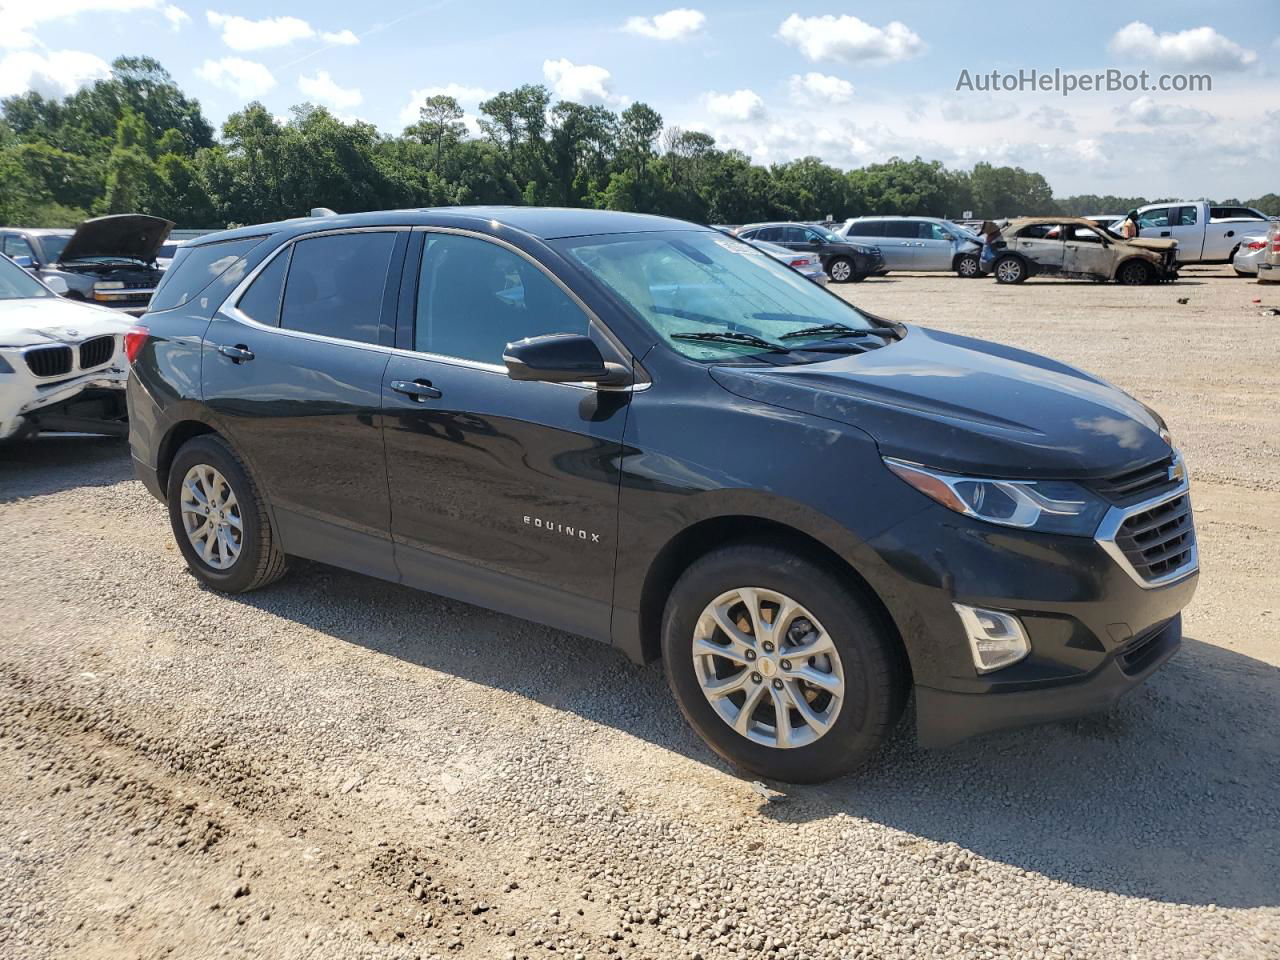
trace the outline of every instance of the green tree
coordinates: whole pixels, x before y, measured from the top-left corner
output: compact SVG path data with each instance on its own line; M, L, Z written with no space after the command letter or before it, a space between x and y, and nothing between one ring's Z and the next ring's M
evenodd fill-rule
M419 111L419 121L405 130L405 135L417 139L424 144L432 146L433 168L437 176L441 175L445 148L456 144L466 135L466 127L461 121L465 114L455 97L444 95L436 95L427 98Z

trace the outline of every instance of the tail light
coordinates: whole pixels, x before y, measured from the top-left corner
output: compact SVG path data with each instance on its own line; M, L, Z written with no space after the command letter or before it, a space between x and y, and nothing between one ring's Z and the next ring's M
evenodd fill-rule
M126 357L131 365L136 361L137 357L150 336L149 328L143 325L135 325L125 333L123 338Z
M1267 245L1265 241L1253 241L1246 244L1246 248L1249 250L1254 251L1265 249Z
M794 268L808 265L810 261L806 258L798 258L800 259L795 259L789 262L789 266Z

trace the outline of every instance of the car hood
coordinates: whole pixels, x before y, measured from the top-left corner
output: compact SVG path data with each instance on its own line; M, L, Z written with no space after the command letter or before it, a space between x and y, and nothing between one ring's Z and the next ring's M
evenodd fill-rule
M1110 476L1156 461L1170 452L1158 433L1162 425L1151 409L1110 384L1067 365L1015 348L910 325L904 339L886 346L817 363L775 367L716 366L711 376L728 391L762 403L849 424L874 437L882 454L959 473L1015 478L1077 478Z
M22 347L50 343L77 343L91 337L107 334L120 334L130 329L136 321L108 308L74 303L59 297L13 300L0 300L0 347Z
M153 261L175 223L161 218L137 214L119 214L87 220L80 224L61 254L60 261L64 262L90 257L111 257L132 258L148 262Z
M1132 246L1153 250L1162 251L1177 247L1177 239L1147 238L1139 237L1122 241Z

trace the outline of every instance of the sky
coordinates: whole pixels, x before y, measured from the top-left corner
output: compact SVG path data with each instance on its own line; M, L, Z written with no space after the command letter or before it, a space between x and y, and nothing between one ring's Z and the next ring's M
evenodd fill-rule
M660 111L668 125L705 131L765 164L812 154L843 168L914 155L964 169L979 161L1018 165L1043 173L1058 196L1081 193L1247 199L1280 188L1280 0L1243 4L1080 0L1017 5L898 0L892 3L780 3L775 0L622 2L467 0L277 3L212 0L211 7L177 0L0 0L0 97L30 89L60 96L105 74L110 59L123 54L155 56L216 125L253 98L284 118L292 105L309 101L396 134L413 119L423 97L441 92L456 95L472 123L482 98L529 81L544 83L559 97L620 108L640 100ZM1086 91L982 89L985 75L1057 70L1075 74L1148 71L1151 85L1163 76L1208 75L1211 90Z

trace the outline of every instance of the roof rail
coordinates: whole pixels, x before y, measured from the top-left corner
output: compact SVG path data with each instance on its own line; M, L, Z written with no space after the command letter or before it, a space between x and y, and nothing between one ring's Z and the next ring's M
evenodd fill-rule
M323 217L334 217L339 215L333 210L326 207L318 207L310 209L309 216L314 218Z

